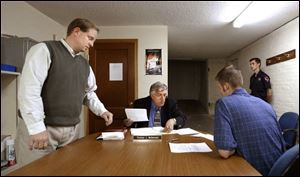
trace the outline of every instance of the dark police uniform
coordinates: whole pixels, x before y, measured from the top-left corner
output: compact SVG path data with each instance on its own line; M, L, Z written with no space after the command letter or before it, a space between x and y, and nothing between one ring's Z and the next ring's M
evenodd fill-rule
M266 73L260 70L257 74L257 76L255 72L252 76L251 75L250 82L251 95L258 97L268 102L267 99L267 90L270 89L271 89L270 78Z

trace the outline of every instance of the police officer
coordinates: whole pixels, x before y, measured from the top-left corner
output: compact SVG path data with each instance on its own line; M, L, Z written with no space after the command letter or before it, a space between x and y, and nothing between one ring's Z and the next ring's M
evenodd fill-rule
M261 60L258 58L253 58L249 60L250 62L250 67L253 72L254 70L254 74L253 74L250 79L250 83L251 95L258 97L266 101L266 102L270 102L271 101L272 93L270 81L270 77L264 72L260 69L261 65Z

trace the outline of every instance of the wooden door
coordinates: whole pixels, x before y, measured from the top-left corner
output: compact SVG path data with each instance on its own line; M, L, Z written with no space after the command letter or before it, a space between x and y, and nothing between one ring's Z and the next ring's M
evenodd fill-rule
M113 113L113 122L110 126L106 127L104 120L102 118L95 115L89 110L89 134L97 132L102 131L108 128L119 128L123 127L123 119L126 118L124 109L130 105L134 101L135 87L135 78L136 52L137 40L95 40L94 47L90 49L89 54L90 58L89 62L95 74L97 86L96 94L105 106L107 110ZM110 77L110 66L114 65L116 64L122 68L122 78L115 80Z

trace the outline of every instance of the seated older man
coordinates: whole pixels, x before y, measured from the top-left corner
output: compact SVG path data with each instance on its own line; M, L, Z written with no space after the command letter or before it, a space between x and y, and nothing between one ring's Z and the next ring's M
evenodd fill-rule
M130 119L125 119L124 124L128 127L140 128L141 127L148 127L161 126L165 128L164 131L170 131L174 129L178 129L183 127L185 123L186 116L178 107L176 103L172 98L168 98L168 86L160 82L155 82L157 83L152 84L149 92L150 96L143 98L135 100L133 106L135 108L142 108L147 109L147 114L150 121L140 122L134 122Z

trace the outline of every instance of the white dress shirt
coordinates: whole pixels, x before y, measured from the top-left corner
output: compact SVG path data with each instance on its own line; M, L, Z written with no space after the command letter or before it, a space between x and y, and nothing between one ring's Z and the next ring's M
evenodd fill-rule
M20 109L22 117L26 124L30 135L36 134L46 130L44 122L45 115L44 111L43 102L41 97L41 93L44 82L46 79L48 74L48 70L51 64L50 53L45 43L39 43L34 46L28 51L20 79L20 83L18 95ZM90 71L85 91L86 92L86 96L84 104L87 105L92 112L99 116L107 111L102 102L98 98L95 92L94 92L97 88L95 76L90 66ZM75 54L74 50L66 43L64 39L61 39L60 42L66 47L73 57L80 54Z

